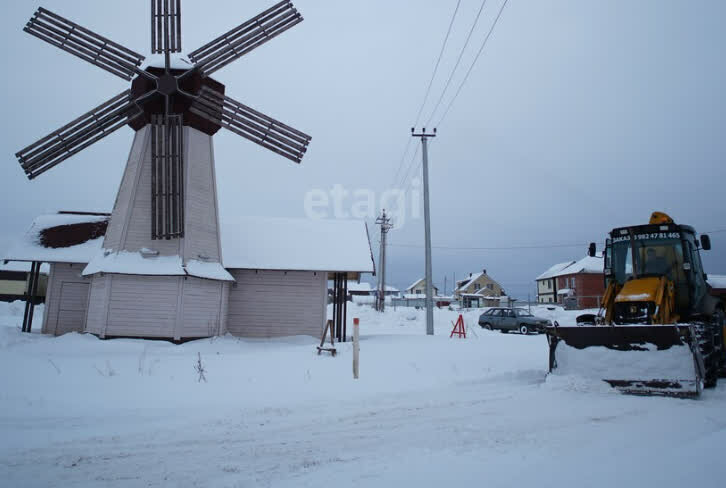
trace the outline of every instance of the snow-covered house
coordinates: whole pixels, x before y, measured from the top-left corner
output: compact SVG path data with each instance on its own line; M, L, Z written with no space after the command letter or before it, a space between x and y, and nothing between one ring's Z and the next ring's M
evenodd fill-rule
M575 261L566 261L568 262L559 263L552 266L536 278L537 290L537 301L540 303L556 303L558 296L557 280L556 278L557 274L569 266L575 263Z
M594 257L586 256L553 274L553 279L557 279L557 302L565 305L570 308L596 308L600 306L602 297L605 292L603 259L601 254Z
M332 274L352 279L374 271L368 234L364 223L353 221L234 217L220 220L220 245L221 265L201 254L184 264L177 255L161 255L156 251L144 248L136 252L111 252L103 247L110 220L109 214L59 213L37 217L29 230L5 258L11 261L48 263L50 269L42 332L57 335L70 331L89 332L102 337L145 337L181 340L229 333L245 337L269 337L305 334L319 336L327 319L327 281Z
M30 294L30 281L31 263L19 262L8 262L0 261L0 301L10 302L25 299L26 294ZM39 275L38 286L36 290L35 297L36 303L44 302L46 291L49 266L45 265L40 268Z
M484 268L481 272L471 273L464 280L457 280L454 292L454 298L461 302L462 306L467 307L479 307L480 298L491 296L492 297L498 297L506 294L501 285L486 273L488 272Z
M405 289L404 296L406 298L420 298L425 297L426 293L426 282L425 278L421 278L413 283ZM434 285L432 285L434 296L437 296L439 293L438 288Z
M396 297L400 296L400 290L397 288L389 285L385 285L385 290L384 295L387 297ZM376 290L373 290L373 294L377 296L378 294L378 289L374 289Z
M370 283L365 282L351 281L349 280L347 283L347 290L349 295L354 296L374 296L374 290Z

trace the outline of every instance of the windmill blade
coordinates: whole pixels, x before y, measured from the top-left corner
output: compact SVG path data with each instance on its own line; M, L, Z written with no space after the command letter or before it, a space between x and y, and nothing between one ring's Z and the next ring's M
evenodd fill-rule
M184 236L184 206L183 121L181 115L159 115L152 115L151 122L151 224L152 240L179 238Z
M221 126L266 148L297 163L301 162L311 138L310 136L278 121L205 86L190 108L191 112Z
M105 102L92 110L15 154L29 179L34 178L115 131L143 113L133 100L130 89Z
M283 0L269 9L226 33L188 55L206 77L207 76L267 42L297 24L303 21L303 18L293 6L290 0Z
M151 50L153 54L162 53L174 53L181 52L181 0L151 0Z
M144 59L142 55L130 50L41 7L36 12L26 25L24 31L82 59L124 79L130 81L137 72Z

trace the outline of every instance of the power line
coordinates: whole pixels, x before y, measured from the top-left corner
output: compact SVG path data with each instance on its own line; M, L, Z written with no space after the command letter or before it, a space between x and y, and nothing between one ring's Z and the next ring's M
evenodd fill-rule
M477 25L482 12L486 4L487 0L483 0L474 22L469 32L465 43L460 52L454 67L451 72L443 90L430 116L425 125L430 127L430 123L434 117L449 87L454 75L469 44L472 35Z
M451 108L468 79L485 47L491 35L499 20L508 0L505 0L502 5L497 15L474 60L457 90L454 96L436 125L440 126Z
M458 0L453 14L443 43L437 60L430 80L426 91L425 96L415 120L414 127L418 126L419 120L426 103L430 94L431 89L443 55L452 30L453 25L462 0Z
M417 145L416 150L413 155L409 163L405 173L402 174L403 178L400 180L399 187L403 189L409 177L409 174L413 166L417 170L421 163L417 161L417 156L421 146ZM415 175L415 169L413 173Z
M461 0L458 0L445 37L428 86L424 98L417 115L413 126L417 126L419 122L420 117L428 99L429 95L443 55L449 39L455 19L460 7ZM398 177L410 148L412 139L407 136L407 142L404 151L393 178L392 182L394 185L398 181Z

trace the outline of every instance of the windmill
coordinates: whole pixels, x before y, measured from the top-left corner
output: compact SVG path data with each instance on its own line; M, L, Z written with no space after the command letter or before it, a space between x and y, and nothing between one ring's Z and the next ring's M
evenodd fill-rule
M87 265L81 274L91 281L85 330L103 336L120 336L174 338L204 337L223 331L227 296L232 276L223 268L212 136L223 127L297 163L302 161L311 137L225 95L225 86L210 76L304 20L289 0L284 0L188 54L189 62L178 61L181 45L181 0L151 0L151 53L163 56L164 62L143 67L144 56L40 7L23 30L132 84L128 89L15 154L29 179L33 179L127 124L136 131L104 240L102 252Z
M28 178L33 179L127 124L138 131L147 125L151 125L152 182L151 239L172 239L184 236L184 125L191 126L211 135L223 127L297 163L301 162L311 137L225 95L224 86L209 77L213 73L269 41L302 21L302 17L289 0L284 0L187 55L193 64L185 69L171 68L171 53L181 53L181 0L151 0L151 53L164 55L164 68L152 67L142 70L143 56L50 11L40 7L23 30L28 33L132 83L128 89L15 154Z

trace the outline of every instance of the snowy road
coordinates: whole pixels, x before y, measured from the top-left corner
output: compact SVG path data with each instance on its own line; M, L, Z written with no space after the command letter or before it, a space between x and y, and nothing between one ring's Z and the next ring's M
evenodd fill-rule
M481 486L723 486L726 479L726 386L705 393L700 400L627 397L604 386L567 377L545 377L543 336L505 335L478 330L466 340L449 340L447 333L428 338L419 334L420 318L390 317L378 325L367 315L362 322L370 325L362 341L362 379L356 383L350 378L350 348L344 343L337 358L317 357L306 340L251 342L221 339L177 346L139 341L103 341L76 335L62 338L20 337L7 328L1 341L0 480L4 486L439 486L450 484ZM190 362L200 350L205 362L209 383L197 383Z

